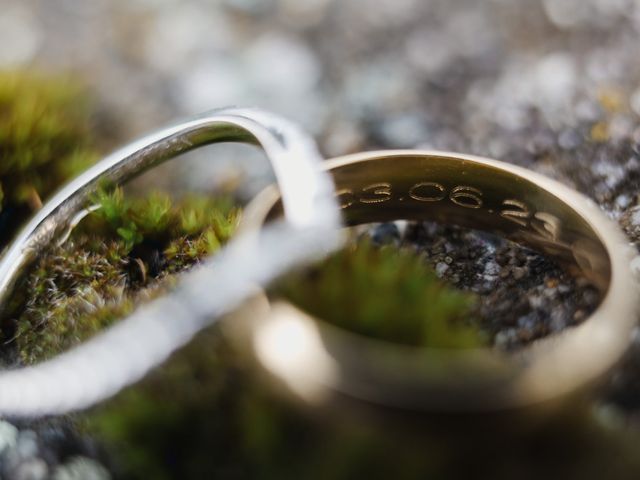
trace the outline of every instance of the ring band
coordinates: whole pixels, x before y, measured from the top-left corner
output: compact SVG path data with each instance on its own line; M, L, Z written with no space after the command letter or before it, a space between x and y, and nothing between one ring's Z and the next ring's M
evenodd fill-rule
M559 261L570 273L587 277L601 293L601 304L583 324L539 340L515 353L501 353L487 348L450 351L400 346L355 335L313 318L282 300L275 301L269 310L253 316L240 331L252 356L267 373L303 400L311 402L336 400L345 396L380 405L413 410L463 412L510 409L554 401L590 387L614 366L626 349L638 310L638 289L629 267L630 249L621 232L589 199L557 182L521 167L468 155L423 151L384 151L357 154L330 160L326 167L333 176L347 225L398 220L430 220L493 232L533 248ZM245 211L243 229L257 229L268 215L277 215L277 193L266 189ZM287 335L290 342L306 348L273 348L284 345Z
M263 285L293 266L307 262L339 244L340 217L330 176L323 172L320 165L321 159L312 140L286 120L261 110L232 108L217 110L188 120L145 137L107 157L65 187L48 202L20 233L0 260L0 313L6 310L7 301L18 277L42 249L64 236L87 205L92 194L104 182L120 184L147 169L177 155L202 145L219 142L236 141L262 145L274 169L285 201L285 221L270 226L260 238L237 237L210 261L181 277L178 287L170 294L141 307L129 317L103 333L53 359L37 365L0 373L0 413L7 415L36 415L60 413L88 406L113 394L138 379L220 315L228 312L255 291L255 285Z

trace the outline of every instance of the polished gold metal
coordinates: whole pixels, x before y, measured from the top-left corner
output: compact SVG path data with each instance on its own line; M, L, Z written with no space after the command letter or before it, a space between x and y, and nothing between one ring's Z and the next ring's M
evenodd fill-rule
M430 220L493 232L540 251L561 263L570 273L588 278L602 294L599 306L584 323L539 340L517 352L511 354L490 349L444 350L408 347L358 336L311 317L282 300L255 302L252 310L244 313L235 330L248 352L276 383L311 405L346 398L389 407L434 412L463 412L494 411L542 404L552 404L595 385L621 357L627 346L638 312L638 288L629 267L630 249L622 233L588 198L557 182L526 169L498 161L466 155L424 151L385 151L354 154L329 161L326 166L333 176L347 225L398 220ZM243 228L256 231L269 216L279 215L277 192L268 188L247 208Z

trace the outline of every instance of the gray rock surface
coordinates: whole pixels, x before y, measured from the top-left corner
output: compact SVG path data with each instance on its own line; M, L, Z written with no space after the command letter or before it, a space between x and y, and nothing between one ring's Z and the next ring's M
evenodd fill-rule
M53 473L52 480L107 480L111 479L111 476L107 470L100 464L94 460L84 457L74 457L66 463L57 467Z

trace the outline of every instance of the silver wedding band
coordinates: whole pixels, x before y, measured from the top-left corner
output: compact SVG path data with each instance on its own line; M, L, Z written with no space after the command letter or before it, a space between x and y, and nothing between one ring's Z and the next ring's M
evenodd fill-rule
M341 239L339 210L330 176L321 169L321 159L313 141L293 124L275 115L257 109L230 108L212 111L150 134L105 158L56 194L23 229L0 260L0 313L4 312L13 289L20 275L44 249L67 234L79 214L88 207L89 198L102 184L119 185L147 169L185 152L207 144L223 142L241 142L261 145L271 162L281 189L286 213L284 221L272 224L259 236L239 236L211 260L183 276L177 288L168 295L143 306L118 324L75 348L41 364L0 372L0 414L18 416L58 414L86 407L110 396L137 380L191 339L194 334L237 306L252 293L292 267L306 263L339 246Z

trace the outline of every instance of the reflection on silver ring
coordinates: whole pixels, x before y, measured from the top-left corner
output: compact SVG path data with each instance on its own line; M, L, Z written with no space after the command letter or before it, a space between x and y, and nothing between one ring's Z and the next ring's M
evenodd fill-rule
M340 217L331 180L320 168L321 159L312 140L292 124L275 115L256 109L229 108L216 110L187 120L149 135L110 155L65 187L51 199L17 237L0 261L0 313L4 311L16 280L41 250L64 236L79 213L86 208L89 197L103 181L118 185L147 169L175 156L205 144L234 141L259 144L264 149L274 168L284 200L286 219L267 228L263 235L236 238L220 253L199 268L185 275L172 293L139 309L127 319L87 342L42 364L0 373L0 415L32 415L60 413L89 406L115 393L138 379L219 316L230 311L255 290L291 267L312 260L340 244Z

